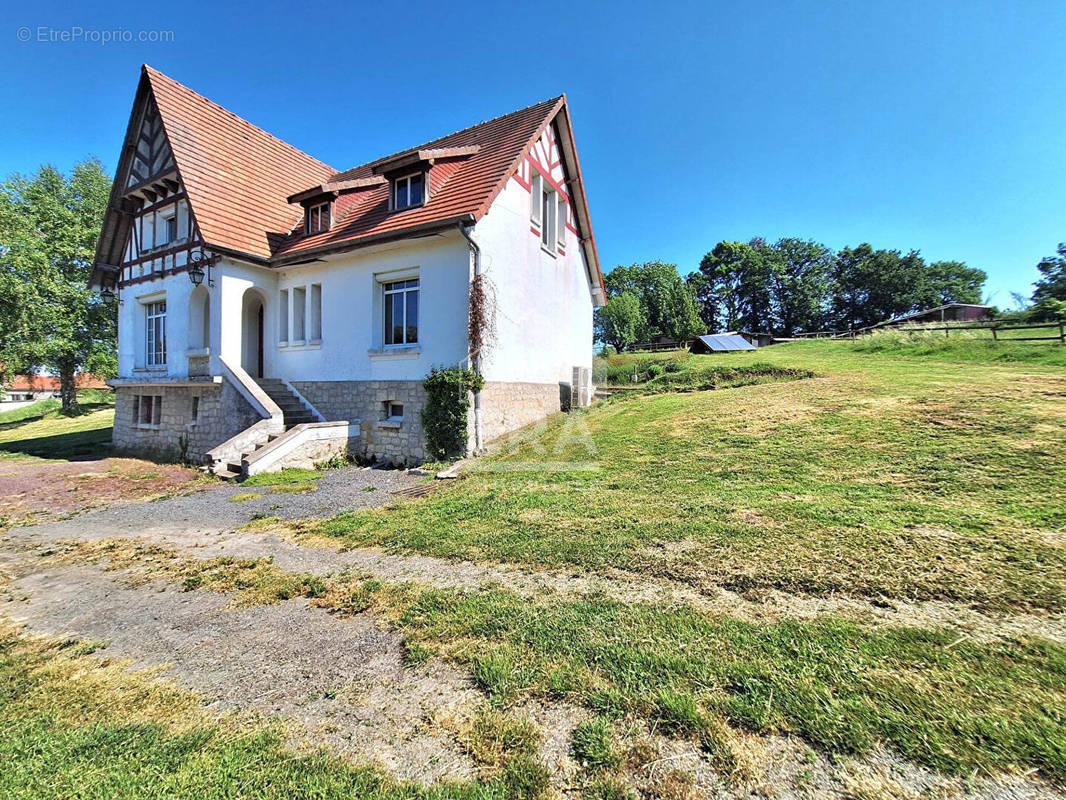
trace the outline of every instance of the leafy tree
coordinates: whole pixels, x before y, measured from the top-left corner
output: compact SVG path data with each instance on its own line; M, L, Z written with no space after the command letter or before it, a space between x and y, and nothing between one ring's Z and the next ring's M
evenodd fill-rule
M769 330L771 326L772 292L771 283L772 267L769 249L764 240L754 239L749 242L720 242L701 261L699 269L707 285L704 295L714 306L713 312L705 308L701 313L704 318L712 317L715 321L714 330L726 330L742 328L750 330Z
M1034 284L1034 292L1032 296L1033 306L1032 310L1034 318L1040 320L1066 318L1066 243L1059 243L1056 255L1043 258L1037 267L1042 277Z
M661 262L648 262L627 266L618 266L604 277L609 297L628 293L638 300L641 322L637 327L637 337L641 342L660 337L679 340L693 337L704 330L691 289L680 276L675 265ZM598 317L602 316L604 309L600 309ZM602 329L602 322L597 325Z
M789 337L798 331L813 331L825 328L831 276L835 258L833 252L825 246L813 241L790 238L783 238L768 248L773 313L769 330Z
M843 329L866 327L917 309L920 305L920 294L925 288L926 264L915 250L905 255L895 250L874 250L871 245L864 243L855 248L845 248L838 253L833 273L833 320L836 326Z
M632 292L627 291L610 297L605 305L598 310L596 318L596 338L600 341L614 346L616 350L620 351L641 340L645 325L638 298Z
M75 374L82 369L110 376L116 373L116 306L87 288L97 240L108 200L111 181L98 161L92 158L76 165L69 179L52 166L44 166L31 178L15 174L0 185L0 367L6 374L33 372L43 368L60 376L62 406L66 412L76 408Z
M941 261L929 264L926 270L926 279L922 295L916 298L916 309L932 307L949 303L980 303L982 298L982 288L988 276L982 269L968 267L964 262L954 261Z

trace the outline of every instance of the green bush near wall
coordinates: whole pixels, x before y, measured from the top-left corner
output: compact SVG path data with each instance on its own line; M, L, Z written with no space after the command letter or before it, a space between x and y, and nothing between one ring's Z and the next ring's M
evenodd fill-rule
M426 438L427 453L436 460L463 455L466 450L468 413L471 392L479 392L483 386L483 378L473 370L460 367L433 368L423 381L423 386L427 393L427 400L421 414L422 423Z

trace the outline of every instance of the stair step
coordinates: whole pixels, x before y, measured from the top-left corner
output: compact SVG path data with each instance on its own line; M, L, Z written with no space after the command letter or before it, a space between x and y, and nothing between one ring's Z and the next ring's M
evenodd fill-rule
M226 467L231 471L236 472L239 476L243 471L243 466L239 463L229 462Z
M240 477L240 473L231 471L233 470L220 470L214 473L215 475L223 479L232 480Z

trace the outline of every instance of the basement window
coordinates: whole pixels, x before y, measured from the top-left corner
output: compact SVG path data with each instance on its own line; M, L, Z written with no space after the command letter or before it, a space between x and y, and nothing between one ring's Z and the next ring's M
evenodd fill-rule
M328 231L331 224L331 216L330 203L327 202L309 207L306 212L305 223L305 228L307 235Z
M390 401L385 401L383 404L383 421L394 422L402 422L404 414L404 404Z
M194 424L199 421L200 403L200 396L192 396L191 415L191 422Z
M161 423L162 395L134 395L133 400L132 418L135 427L141 428L158 429Z

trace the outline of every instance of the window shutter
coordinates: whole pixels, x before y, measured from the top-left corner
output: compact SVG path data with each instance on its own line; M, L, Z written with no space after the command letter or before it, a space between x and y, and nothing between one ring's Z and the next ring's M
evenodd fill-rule
M560 246L565 246L566 240L566 233L567 205L566 200L561 194L558 201L558 216L557 223L558 227L557 236L557 241Z
M538 225L542 222L541 206L542 200L542 179L539 173L534 172L531 184L531 220Z

